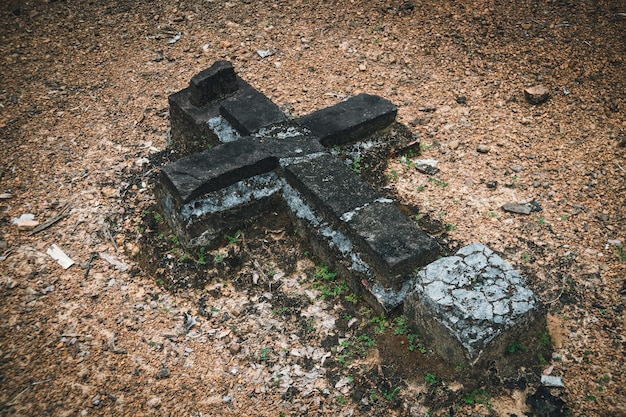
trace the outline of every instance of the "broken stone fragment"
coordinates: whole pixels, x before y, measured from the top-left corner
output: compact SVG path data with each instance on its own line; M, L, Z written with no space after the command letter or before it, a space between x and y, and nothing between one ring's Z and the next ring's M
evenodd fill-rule
M489 152L491 148L490 147L489 145L481 144L479 144L476 149L479 153L483 153L485 154Z
M21 219L17 222L17 226L19 230L28 231L32 230L37 226L39 225L39 222L35 220L25 219Z
M519 214L529 215L531 213L532 209L530 205L526 204L509 203L505 203L502 207L503 211Z
M526 100L531 104L536 105L543 103L549 98L549 90L545 86L541 85L535 85L537 86L530 87L525 89L524 92Z

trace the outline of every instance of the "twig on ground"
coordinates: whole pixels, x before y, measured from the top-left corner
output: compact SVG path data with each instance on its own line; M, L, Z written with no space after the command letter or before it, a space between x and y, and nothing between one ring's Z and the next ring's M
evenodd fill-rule
M84 278L87 278L89 274L91 267L93 261L96 256L96 252L92 252L89 260L87 266Z
M119 249L110 231L110 229L108 223L105 222L103 225L103 231L105 235L111 242L114 248L115 252L119 252Z
M559 300L562 295L564 291L567 275L564 274L563 277L561 287L561 289L557 297L552 300L545 303L546 304L551 304Z
M68 201L62 208L59 213L47 221L40 225L34 228L28 235L31 236L44 230L48 228L69 215L67 211L70 206L70 204Z
M626 170L618 163L616 163L617 167L622 171L625 173L626 173Z

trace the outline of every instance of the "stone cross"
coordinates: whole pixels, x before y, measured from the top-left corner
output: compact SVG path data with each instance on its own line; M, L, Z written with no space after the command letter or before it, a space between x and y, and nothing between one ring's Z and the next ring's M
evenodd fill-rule
M435 332L432 341L445 341L448 346L436 348L441 354L457 361L475 364L494 345L493 352L502 350L500 344L490 343L495 339L509 340L519 330L518 321L534 326L539 315L534 313L538 302L532 293L495 258L477 266L470 261L465 271L469 278L439 282L436 276L417 272L438 258L440 250L435 240L423 232L388 199L383 197L330 151L333 147L360 141L395 122L397 107L379 96L360 94L345 101L291 121L275 104L236 75L230 62L220 61L192 78L189 87L169 96L172 145L188 155L164 167L155 190L157 203L186 249L218 246L226 234L232 234L271 210L284 209L289 213L294 225L304 236L317 256L344 277L351 289L380 311L389 313L407 303L408 316L420 332ZM467 283L476 281L490 264L498 266L489 270L500 287L490 281L490 290L508 294L499 298ZM463 308L450 308L450 300ZM458 256L457 260L479 259Z

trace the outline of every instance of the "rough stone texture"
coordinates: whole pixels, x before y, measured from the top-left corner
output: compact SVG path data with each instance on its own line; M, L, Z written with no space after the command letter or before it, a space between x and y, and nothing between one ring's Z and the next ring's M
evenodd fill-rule
M242 135L248 135L272 124L282 122L287 120L286 115L282 112L278 106L261 93L248 85L237 94L222 101L220 105L220 112L224 118L230 122Z
M227 61L218 61L209 68L204 70L192 77L190 84L190 95L189 99L192 104L197 107L201 107L214 100L218 99L235 92L238 88L237 78L233 67L231 63Z
M178 204L185 203L203 194L221 189L247 178L273 170L277 165L277 158L265 152L264 148L258 141L248 138L239 141L225 144L211 150L185 157L163 168L161 172L161 180L168 188Z
M532 209L531 209L530 205L526 204L507 203L503 204L502 209L505 211L514 213L527 215L531 213Z
M382 277L387 277L385 283L390 286L399 287L414 269L426 265L436 259L439 253L439 247L433 239L421 230L408 218L403 214L391 200L377 199L369 204L356 210L353 215L347 213L342 217L348 224L348 233L355 240L362 240L364 244L364 258L368 261L380 272Z
M178 237L181 244L188 250L196 250L201 247L217 247L223 242L225 234L234 234L236 230L241 229L253 223L258 217L282 204L279 192L284 182L272 171L239 181L224 188L208 192L183 204L178 203L170 192L168 187L160 186L155 187L156 201L162 213Z
M328 108L322 109L301 118L298 122L312 131L320 140L322 144L328 147L346 144L367 136L376 131L385 128L394 121L397 114L397 107L383 98L367 94L360 94Z
M368 204L381 197L376 191L360 177L353 172L344 163L330 155L325 155L323 157L297 164L293 164L285 169L286 176L289 182L304 193L305 197L313 202L323 213L325 217L329 217L339 220L345 213L355 210Z
M474 243L461 249L453 256L441 259L432 263L419 272L414 288L405 300L404 310L408 320L429 345L434 347L441 356L453 363L472 366L490 360L499 360L508 346L514 343L524 342L530 335L538 335L541 328L545 323L545 313L534 293L526 287L521 275L490 249L479 243Z

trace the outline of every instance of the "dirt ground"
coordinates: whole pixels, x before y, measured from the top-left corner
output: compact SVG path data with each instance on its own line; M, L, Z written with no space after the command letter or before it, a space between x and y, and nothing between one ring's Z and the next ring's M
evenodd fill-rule
M626 416L624 308L626 289L626 0L470 1L201 1L24 1L6 0L0 4L0 279L0 414L5 415L153 415L190 416L373 415L424 416L523 415ZM483 380L468 381L464 370L441 361L404 328L400 317L380 317L341 290L341 281L314 259L280 213L228 240L217 252L185 254L154 208L151 186L162 162L177 157L168 152L168 95L185 87L192 76L219 59L230 59L239 75L295 117L363 92L381 95L399 106L398 119L422 140L422 159L437 160L438 173L427 176L415 169L417 155L394 155L385 170L386 187L420 224L452 248L480 240L525 274L529 285L547 305L549 335L541 346L514 345L510 353L521 377L505 381L492 372ZM548 87L550 98L538 106L526 102L523 89L540 84ZM13 221L30 213L38 224L59 220L36 234ZM505 202L534 203L530 215L508 213L500 208ZM76 263L66 270L47 253L55 244ZM561 377L565 388L548 388L538 383L541 373Z

